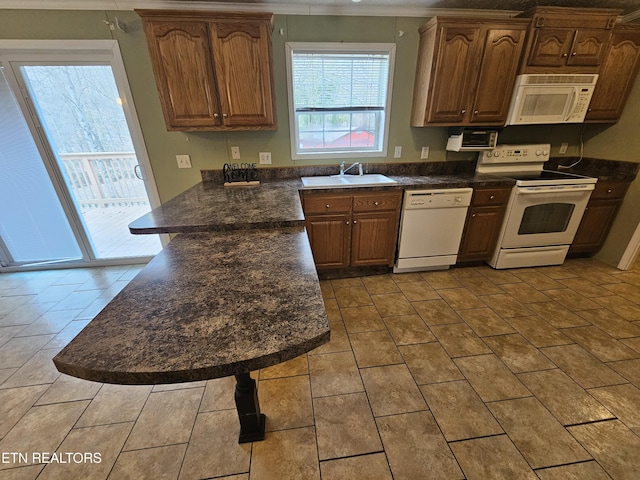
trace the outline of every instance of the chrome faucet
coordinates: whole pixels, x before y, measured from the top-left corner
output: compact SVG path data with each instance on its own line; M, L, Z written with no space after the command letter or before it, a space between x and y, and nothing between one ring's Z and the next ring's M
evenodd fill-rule
M361 163L359 162L355 162L351 165L349 167L345 168L345 161L342 161L342 162L340 166L340 175L343 175L351 169L357 166L358 168L358 175L362 176L363 174L363 167Z

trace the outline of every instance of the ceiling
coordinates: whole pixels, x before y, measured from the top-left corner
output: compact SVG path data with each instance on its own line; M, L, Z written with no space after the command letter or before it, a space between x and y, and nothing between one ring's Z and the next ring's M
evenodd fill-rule
M328 15L421 16L426 17L441 14L468 14L489 13L497 15L511 16L538 5L586 8L612 8L620 10L622 22L640 19L640 0L361 0L357 2L353 0L237 0L233 1L217 0L0 0L0 9L62 9L85 10L131 10L135 8L208 9L241 10L266 10L278 14Z

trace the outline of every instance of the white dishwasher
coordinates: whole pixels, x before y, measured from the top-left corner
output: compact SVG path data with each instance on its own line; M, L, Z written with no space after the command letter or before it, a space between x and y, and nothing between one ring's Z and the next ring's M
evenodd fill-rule
M467 211L472 197L473 188L457 188L453 189L411 190L405 191L398 244L398 255L394 268L394 273L411 272L429 270L443 270L456 263L458 251L466 218Z

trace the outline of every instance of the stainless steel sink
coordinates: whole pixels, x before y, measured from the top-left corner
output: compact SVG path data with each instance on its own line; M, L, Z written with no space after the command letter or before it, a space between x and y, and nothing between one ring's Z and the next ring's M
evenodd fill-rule
M367 174L363 175L339 175L323 176L301 177L302 182L305 188L311 189L316 188L363 187L367 186L388 185L396 184L396 181L381 174Z

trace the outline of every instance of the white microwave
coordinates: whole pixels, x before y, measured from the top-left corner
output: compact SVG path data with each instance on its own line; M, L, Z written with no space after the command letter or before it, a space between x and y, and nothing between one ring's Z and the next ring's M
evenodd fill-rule
M506 125L535 124L578 123L583 122L598 78L598 74L524 74L517 77Z

